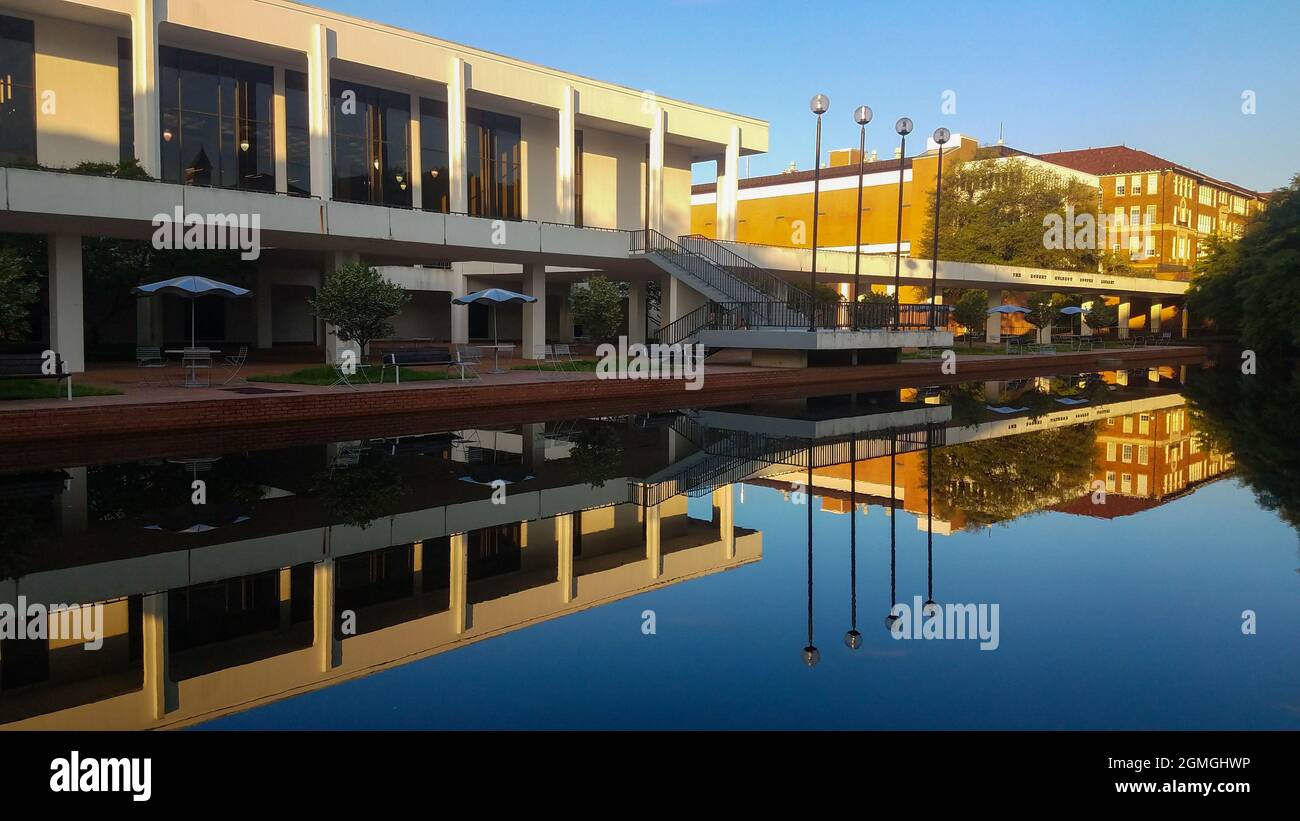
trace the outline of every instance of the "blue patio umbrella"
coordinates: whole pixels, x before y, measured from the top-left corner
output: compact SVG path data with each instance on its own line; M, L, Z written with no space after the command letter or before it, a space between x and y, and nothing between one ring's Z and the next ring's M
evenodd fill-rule
M170 295L183 297L191 300L191 347L196 347L196 328L194 312L194 301L201 296L219 296L227 298L238 298L248 296L251 290L191 274L137 287L131 291L138 296Z
M1005 304L988 310L987 314L991 315L995 313L1005 314L1020 313L1029 313L1031 309L1021 306Z
M1087 313L1084 308L1077 306L1068 306L1061 309L1060 313L1068 316L1081 315ZM1082 319L1080 319L1080 334L1081 330Z
M454 298L452 302L459 305L482 304L492 305L493 311L493 323L494 345L497 341L497 325L496 308L502 304L518 304L533 303L537 301L536 297L499 288L489 288L463 296Z

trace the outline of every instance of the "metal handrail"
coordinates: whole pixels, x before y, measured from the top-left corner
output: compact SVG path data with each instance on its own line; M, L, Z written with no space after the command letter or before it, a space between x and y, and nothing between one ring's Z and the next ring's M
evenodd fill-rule
M771 291L777 291L776 286L762 281L762 277L742 278L710 258L709 253L712 249L700 243L692 242L685 246L653 229L640 229L632 233L630 253L654 254L703 282L731 301L751 302L766 298L774 301L779 298L759 286L763 283ZM807 295L794 289L784 289L785 301L790 302L794 308L807 303ZM761 272L775 282L780 281L766 272Z
M774 299L787 302L793 301L806 305L810 298L807 292L758 266L718 242L698 234L691 234L678 237L678 243L692 252L704 256L716 265Z

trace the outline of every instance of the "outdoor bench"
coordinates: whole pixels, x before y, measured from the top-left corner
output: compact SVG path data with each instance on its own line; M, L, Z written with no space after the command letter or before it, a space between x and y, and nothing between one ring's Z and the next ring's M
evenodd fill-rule
M67 400L73 399L72 377L66 370L66 364L59 354L54 354L54 373L45 372L46 355L39 353L29 353L27 354L0 354L0 379L44 379L67 380Z
M395 370L395 382L400 385L400 367L405 366L431 366L460 367L462 379L464 375L464 365L455 355L450 348L443 346L428 347L393 350L383 355L380 383L384 381L386 370L391 367Z

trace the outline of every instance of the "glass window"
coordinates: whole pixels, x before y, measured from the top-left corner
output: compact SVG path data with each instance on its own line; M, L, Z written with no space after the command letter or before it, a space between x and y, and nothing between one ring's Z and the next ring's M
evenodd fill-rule
M409 168L410 96L341 80L331 82L331 100L334 146L334 197L339 200L410 207L411 203Z
M422 186L422 209L445 213L450 210L450 181L447 106L444 101L420 98L420 123Z
M163 180L185 184L273 191L275 183L272 112L273 74L271 67L164 46L160 50L160 102L162 125Z
M286 163L287 193L306 197L311 194L310 173L310 127L307 82L305 73L285 70Z
M469 211L470 215L504 219L520 219L522 214L521 191L521 124L519 118L475 109L467 109L467 184L469 199Z
M119 108L119 158L123 163L135 159L134 134L134 107L131 42L124 38L118 38L118 86Z
M0 164L34 165L37 161L36 148L36 112L34 82L34 25L32 21L0 15Z

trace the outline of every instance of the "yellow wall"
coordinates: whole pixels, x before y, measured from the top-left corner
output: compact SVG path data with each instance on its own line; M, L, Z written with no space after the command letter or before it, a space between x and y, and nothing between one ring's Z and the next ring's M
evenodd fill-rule
M70 167L84 161L117 162L119 157L117 35L111 31L53 18L38 18L35 25L37 114L37 159L41 164L54 167ZM53 98L45 98L46 92L53 92ZM52 112L43 106L52 102Z

